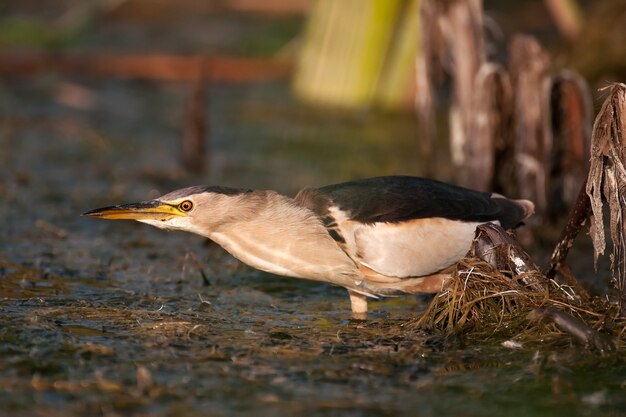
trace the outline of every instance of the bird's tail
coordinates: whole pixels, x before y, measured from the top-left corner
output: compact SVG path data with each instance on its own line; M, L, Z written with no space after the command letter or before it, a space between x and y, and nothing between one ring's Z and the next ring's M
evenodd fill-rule
M523 211L523 216L521 220L522 221L528 219L535 211L535 205L532 201L524 199L516 199L518 200L513 200Z

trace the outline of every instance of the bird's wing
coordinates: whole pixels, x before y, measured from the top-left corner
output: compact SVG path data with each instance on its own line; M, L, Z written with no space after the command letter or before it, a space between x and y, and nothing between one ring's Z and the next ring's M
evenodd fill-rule
M322 221L331 235L354 260L383 275L399 277L421 276L433 273L452 264L468 251L477 224L496 220L505 228L515 227L532 212L532 203L507 199L501 196L471 190L428 179L404 176L374 178L316 188L303 189L295 198L296 202L314 211Z
M317 188L308 188L301 191L295 198L298 203L312 210L319 216L323 218L327 216L330 209L334 207L350 220L366 224L381 223L399 223L412 220L437 217L453 220L476 222L499 221L504 228L514 228L532 213L532 203L522 200L511 200L495 194L476 191L425 178L405 176L387 176L360 180Z

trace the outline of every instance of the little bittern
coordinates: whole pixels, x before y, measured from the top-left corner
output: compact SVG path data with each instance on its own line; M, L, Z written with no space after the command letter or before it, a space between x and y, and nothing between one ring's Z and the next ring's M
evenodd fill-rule
M513 200L497 194L475 191L428 179L404 176L390 176L360 180L317 188L305 188L292 199L272 191L259 191L213 186L197 186L177 190L151 201L103 208L90 211L84 215L109 219L132 219L164 229L192 232L209 238L246 264L274 274L325 282L345 287L348 291L354 316L364 317L367 311L367 297L375 298L406 293L427 293L441 290L453 266L469 250L477 225L489 222L497 223L506 229L515 228L533 213L534 204L526 200Z

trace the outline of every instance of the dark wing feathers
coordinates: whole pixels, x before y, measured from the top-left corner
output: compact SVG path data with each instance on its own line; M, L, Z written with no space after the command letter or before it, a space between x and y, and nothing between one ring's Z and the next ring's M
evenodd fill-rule
M455 220L483 222L498 220L504 228L516 227L528 215L527 210L517 202L501 197L496 197L489 193L475 191L433 180L407 176L387 176L360 180L311 189L302 190L295 198L298 203L312 210L322 218L328 217L328 207L335 206L344 212L352 220L367 223L388 222L393 223L422 218L439 217Z

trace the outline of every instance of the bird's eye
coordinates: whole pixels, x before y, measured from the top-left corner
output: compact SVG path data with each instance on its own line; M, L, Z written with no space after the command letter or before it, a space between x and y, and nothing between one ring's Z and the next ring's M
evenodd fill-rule
M186 200L182 202L178 206L180 210L186 212L190 211L193 207L193 203L191 201L187 200Z

